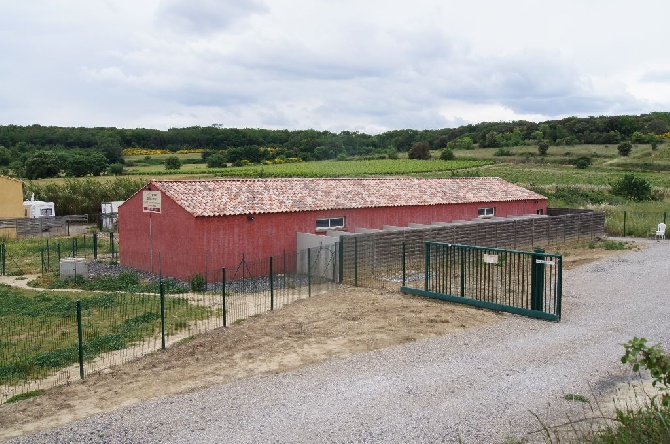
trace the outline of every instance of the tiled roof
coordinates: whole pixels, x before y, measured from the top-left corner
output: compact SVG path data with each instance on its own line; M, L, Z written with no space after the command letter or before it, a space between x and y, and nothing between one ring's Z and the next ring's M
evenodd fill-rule
M475 177L477 178L332 178L242 179L188 180L151 180L152 189L160 190L194 216L213 216L311 211L335 209L412 206L486 202L495 202L537 199L547 199L543 196L498 178Z

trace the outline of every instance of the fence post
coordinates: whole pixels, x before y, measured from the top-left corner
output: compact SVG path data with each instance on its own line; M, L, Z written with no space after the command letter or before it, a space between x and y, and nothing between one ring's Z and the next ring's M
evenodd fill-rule
M93 235L93 254L94 260L97 260L98 256L98 243L97 232L94 232Z
M57 242L57 248L58 262L60 265L61 257L61 251L60 242Z
M0 257L1 275L3 275L4 276L6 272L6 268L5 264L6 264L5 258L6 252L5 248L5 244L0 244Z
M273 258L274 257L270 256L269 263L269 273L270 295L270 307L271 311L274 310L274 281L273 262Z
M429 285L430 263L430 243L426 242L425 245L425 267L424 286L424 290L427 291L429 290Z
M402 287L406 286L406 243L404 240L402 243Z
M311 297L311 249L307 247L307 252L308 272L308 297Z
M663 216L663 223L666 223L666 220L667 212L664 211Z
M46 269L47 271L51 271L50 264L50 251L49 240L47 237L46 242L46 251L47 255L46 262Z
M223 327L227 327L227 322L226 317L227 319L226 306L226 268L222 268L222 309L223 323Z
M627 211L624 211L623 228L623 237L626 237L626 229L627 215Z
M540 253L531 255L532 260L531 269L531 310L543 311L544 301L544 288L545 286L544 281L545 273L544 256L545 250L541 248L535 248L535 253Z
M465 252L465 248L459 246L460 266L460 296L465 298L466 278Z
M357 287L358 285L358 239L356 236L354 239L354 286Z
M159 285L160 291L160 308L161 314L160 312L161 318L161 345L162 349L166 349L165 332L165 285L162 279Z
M78 340L78 354L80 375L80 379L84 379L84 362L83 339L83 328L82 324L81 301L77 300L76 304L77 316Z
M45 269L45 265L44 250L43 249L40 250L41 256L41 274L43 278L44 276Z
M109 235L110 239L110 245L111 259L114 260L115 253L114 244L114 233L112 232L111 231Z
M338 283L342 285L344 273L344 236L340 236L339 249L339 276Z

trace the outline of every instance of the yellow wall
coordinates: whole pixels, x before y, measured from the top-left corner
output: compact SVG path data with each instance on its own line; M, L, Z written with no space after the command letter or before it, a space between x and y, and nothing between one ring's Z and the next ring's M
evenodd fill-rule
M18 180L2 176L0 176L0 218L15 218L24 217L23 204L23 183Z

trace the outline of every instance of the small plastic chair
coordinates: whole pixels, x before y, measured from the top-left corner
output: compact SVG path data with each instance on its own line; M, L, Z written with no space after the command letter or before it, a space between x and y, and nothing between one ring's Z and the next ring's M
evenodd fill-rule
M657 240L658 239L665 239L665 235L666 225L665 223L659 223L655 234Z

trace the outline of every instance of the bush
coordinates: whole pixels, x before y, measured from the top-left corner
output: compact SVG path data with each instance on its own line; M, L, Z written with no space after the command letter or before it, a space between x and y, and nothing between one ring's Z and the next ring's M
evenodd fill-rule
M619 144L617 149L620 155L623 156L629 156L632 150L632 144L629 142L623 142Z
M191 291L196 292L202 292L206 290L206 281L203 275L199 273L196 273L191 279L190 281Z
M549 144L548 141L544 140L543 140L538 143L538 151L541 156L545 156L547 153L549 148Z
M217 152L210 155L207 159L206 164L208 168L222 168L227 167L227 163L226 154L219 152Z
M453 151L447 148L445 149L443 149L440 155L440 160L448 161L450 160L454 160L455 158Z
M408 154L408 159L416 159L427 160L431 158L430 150L430 146L428 142L423 141L421 142L417 142L413 144Z
M592 163L592 161L591 157L587 156L581 156L575 160L574 165L579 169L585 169L589 167Z
M620 179L611 184L611 193L614 195L623 197L633 201L647 201L655 199L650 183L642 178L638 178L631 174L626 174Z
M513 154L509 149L501 148L500 148L494 152L494 156L512 156Z
M116 176L124 174L123 173L124 167L125 166L119 163L116 163L111 165L108 168L108 174Z
M164 162L165 168L167 170L177 170L181 168L182 164L180 160L177 156L171 156L166 158Z

